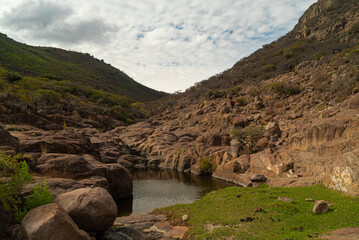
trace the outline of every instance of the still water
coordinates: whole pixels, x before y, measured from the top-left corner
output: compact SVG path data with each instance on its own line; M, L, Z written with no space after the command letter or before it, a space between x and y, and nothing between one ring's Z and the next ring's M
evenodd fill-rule
M132 172L133 178L133 196L134 197L118 201L119 216L125 216L133 214L146 214L154 209L182 203L191 203L199 199L209 192L222 188L235 185L227 182L215 179L210 176L198 176L191 174L186 174L172 170L150 169L144 169L142 170L136 170Z

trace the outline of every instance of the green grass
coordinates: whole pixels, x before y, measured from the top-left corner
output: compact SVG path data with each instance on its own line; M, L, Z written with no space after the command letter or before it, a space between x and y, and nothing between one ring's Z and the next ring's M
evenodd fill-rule
M284 188L276 188L262 184L259 188L248 188L232 187L212 192L208 194L200 200L192 204L182 204L155 210L155 212L168 214L173 222L182 223L181 217L185 214L189 214L189 218L186 223L191 226L188 237L190 239L271 239L276 240L283 239L311 239L309 236L321 235L342 227L357 227L359 224L359 198L351 197L339 192L326 188L321 185L306 187ZM331 202L330 210L324 214L313 214L312 209L315 203L305 201L306 198L312 198L316 200L325 200ZM280 196L292 198L294 202L283 202L276 199ZM253 222L240 222L247 217L255 218ZM263 209L263 212L254 212L258 208ZM209 226L214 226L213 231L209 231ZM297 231L300 227L303 231Z

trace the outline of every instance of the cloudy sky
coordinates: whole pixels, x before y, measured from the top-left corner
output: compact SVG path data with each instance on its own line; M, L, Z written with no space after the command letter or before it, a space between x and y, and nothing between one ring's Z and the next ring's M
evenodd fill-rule
M37 46L50 46L90 53L96 57L102 59L123 71L140 83L155 89L170 92L178 90L184 90L195 83L227 69L233 66L235 62L248 55L265 44L277 39L292 29L302 14L315 0L146 0L129 1L125 0L63 0L59 1L45 0L1 0L0 9L0 32L4 33L18 41Z

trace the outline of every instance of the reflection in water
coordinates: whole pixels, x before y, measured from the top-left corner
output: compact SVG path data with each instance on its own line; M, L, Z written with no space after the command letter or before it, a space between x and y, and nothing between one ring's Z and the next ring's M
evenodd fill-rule
M125 216L133 214L144 214L149 212L156 208L158 208L181 203L191 203L199 199L209 192L218 189L230 186L235 186L234 184L214 179L210 176L198 176L191 174L186 174L171 170L149 169L142 170L135 170L132 173L134 179L133 184L133 198L126 199L118 201L119 216Z

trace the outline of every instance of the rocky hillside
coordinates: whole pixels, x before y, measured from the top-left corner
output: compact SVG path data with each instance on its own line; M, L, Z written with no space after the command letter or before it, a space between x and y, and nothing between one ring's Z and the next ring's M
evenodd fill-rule
M306 11L292 31L275 41L262 47L251 55L239 61L231 68L204 81L198 83L194 86L188 89L184 94L177 98L199 99L207 94L209 90L221 89L228 90L237 86L249 85L253 86L261 82L286 73L295 72L295 67L302 63L307 61L318 64L331 63L333 69L343 64L339 62L335 62L335 57L346 49L354 47L359 42L359 27L358 16L359 8L357 0L342 1L338 0L320 0Z
M124 235L115 229L105 232L114 222L116 213L113 200L132 196L132 180L128 168L158 167L174 169L195 174L206 174L247 187L255 187L262 181L277 186L298 186L322 183L326 186L359 196L359 2L355 0L319 0L303 16L291 32L235 64L232 68L192 87L182 94L172 95L152 103L148 112L144 109L144 105L121 95L95 88L102 78L95 78L90 87L83 85L91 71L80 64L91 66L92 62L102 62L76 53L66 53L57 49L35 48L13 42L4 36L0 37L10 48L0 62L0 149L10 154L23 153L35 180L26 186L19 195L24 199L31 194L36 182L42 182L45 176L56 202L33 210L25 217L21 226L13 226L12 215L0 208L0 239L6 231L15 238L21 239L21 234L48 237L49 232L33 231L33 226L44 226L38 229L57 229L61 226L69 226L56 232L64 236L70 232L82 239L90 239L89 233L98 239L115 239ZM36 59L33 67L28 70L21 68L29 63L27 59L12 58L10 52L19 52ZM58 63L59 59L67 60L51 73L36 69L43 63ZM162 217L150 216L147 221L160 223L168 228ZM86 58L88 62L75 65L71 62L75 57ZM62 69L80 70L72 75L62 75ZM229 99L234 99L235 105L232 110ZM134 225L136 220L129 218L127 223ZM80 73L79 83L72 80ZM143 219L137 219L140 226L144 227ZM164 235L160 235L148 239L160 239ZM126 223L116 221L121 227ZM151 114L147 120L141 119Z
M172 96L153 106L153 115L150 120L115 130L127 145L149 159L149 165L171 168L196 174L211 174L216 177L245 186L255 185L257 181L267 180L278 186L312 185L318 183L353 194L359 194L359 141L358 137L359 111L359 1L346 1L320 0L303 15L294 29L285 36L259 50L250 56L236 63L234 67L189 89L185 93ZM232 113L229 103L230 98L234 99L236 104Z

